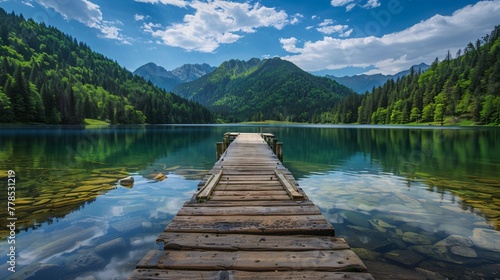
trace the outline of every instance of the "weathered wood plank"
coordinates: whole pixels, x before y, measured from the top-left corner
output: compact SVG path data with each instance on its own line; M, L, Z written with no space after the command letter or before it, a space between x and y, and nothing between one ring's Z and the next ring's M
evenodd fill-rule
M199 206L208 207L220 207L243 206L260 206L264 207L273 206L286 206L309 205L315 205L310 201L297 201L287 200L265 201L211 201L209 200L201 204L197 203L188 203L183 206L186 207L195 207Z
M213 196L242 196L251 197L270 196L274 196L287 195L287 192L284 190L278 190L274 191L274 190L270 191L266 190L248 191L229 191L217 189L213 191Z
M176 216L165 229L166 232L188 232L225 233L272 234L305 234L325 236L334 236L334 230L332 225L321 215L309 215L307 216Z
M216 269L254 271L273 271L310 270L336 272L340 271L351 272L366 272L367 270L364 264L354 252L350 250L286 251L266 251L265 253L256 251L202 251L192 250L186 251L170 250L163 252L157 261L149 262L141 262L136 268L150 269L154 268L171 269L180 269L207 270Z
M214 173L221 170L224 170L224 175L268 175L270 176L275 174L274 169L264 168L258 168L252 167L254 168L246 167L242 167L238 168L222 168L212 169ZM285 174L291 175L291 173L283 167L280 169L284 172L281 172Z
M216 174L213 175L213 176L208 182L199 192L197 196L198 201L206 201L213 191L222 176L223 172L221 171Z
M343 272L305 271L283 271L261 272L252 272L233 270L218 270L208 271L178 270L156 269L136 269L130 276L129 280L163 280L170 279L177 280L181 279L200 280L219 280L223 279L246 280L250 279L261 280L279 280L302 279L307 279L316 280L320 279L341 280L375 280L369 273Z
M350 249L349 245L343 240L345 239L326 236L298 235L281 236L259 235L229 234L186 233L172 232L162 232L156 242L164 242L164 249L183 250L205 250L228 251L250 250L265 251L295 251L318 250L341 250Z
M271 185L273 184L252 185L251 184L247 185L235 185L223 184L222 186L220 183L216 190L223 191L279 191L284 190L281 184L277 184Z
M212 196L210 200L213 201L264 201L285 200L289 200L290 198L287 193L283 195L279 195L267 196L261 195L263 196L254 195L256 196L228 196L216 195Z
M221 178L221 182L230 181L278 181L278 178L274 175L268 175L270 176L262 175L228 175L224 174Z
M276 175L292 199L297 200L304 199L304 195L299 192L298 191L295 187L288 179L286 176L278 171L275 171Z
M231 181L223 180L218 183L221 185L258 185L262 184L264 185L273 184L279 186L281 186L281 183L276 179L272 181L270 180L266 180L262 181L258 180L238 181Z
M202 206L196 207L182 207L177 214L179 216L195 215L202 216L228 216L239 215L250 216L263 215L261 216L270 215L321 215L321 212L317 206L313 205L308 205L304 206L299 205L295 206L273 206L269 207L257 206L242 206L220 207L206 207Z

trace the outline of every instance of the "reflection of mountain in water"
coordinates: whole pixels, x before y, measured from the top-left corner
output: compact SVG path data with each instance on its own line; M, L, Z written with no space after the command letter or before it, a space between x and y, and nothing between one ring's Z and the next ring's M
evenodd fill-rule
M117 187L118 180L146 167L157 158L168 158L168 155L182 148L195 146L207 133L201 130L195 135L189 130L176 129L175 127L154 127L133 126L129 127L111 127L91 129L74 128L5 128L0 135L0 145L6 149L0 150L1 170L16 170L16 205L17 229L35 228L46 222L52 223L53 219L61 218ZM0 216L6 216L6 208L0 210ZM6 193L0 193L0 199L6 200ZM8 231L2 231L0 236L8 236Z

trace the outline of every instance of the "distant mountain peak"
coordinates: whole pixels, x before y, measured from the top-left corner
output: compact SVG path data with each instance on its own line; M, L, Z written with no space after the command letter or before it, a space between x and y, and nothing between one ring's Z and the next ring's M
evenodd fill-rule
M157 65L153 62L149 62L135 70L134 73L135 74L149 80L154 84L163 89L170 91L177 85L183 83L192 81L197 79L213 71L217 67L213 67L205 63L201 64L185 64L170 71L169 71L162 67Z
M352 89L358 93L363 93L367 91L371 91L375 87L381 86L390 79L396 79L405 75L409 75L411 68L410 69L397 73L393 75L386 75L379 73L370 75L364 74L360 74L352 76L348 76L338 77L331 75L327 75L325 76L336 81L341 84L346 86ZM424 71L431 67L424 63L412 66L415 72L420 71Z

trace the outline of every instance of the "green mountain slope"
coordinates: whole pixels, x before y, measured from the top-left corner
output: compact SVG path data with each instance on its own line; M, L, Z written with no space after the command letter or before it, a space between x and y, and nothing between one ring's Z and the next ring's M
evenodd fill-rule
M343 100L329 113L321 115L321 121L334 123L343 122L349 116L357 115L357 119L350 118L351 122L375 124L397 124L413 122L434 122L438 124L448 123L453 124L463 120L477 124L500 125L500 26L496 26L493 31L474 43L468 43L466 47L456 53L455 58L449 53L443 61L439 62L437 58L428 70L422 73L413 70L407 75L396 80L391 79L381 86L360 98L347 98Z
M232 60L223 63L212 72L194 81L177 86L172 90L181 96L200 103L208 108L213 112L221 115L231 121L263 120L268 119L304 122L311 122L323 112L331 110L338 100L353 93L351 90L326 77L318 77L305 72L292 63L278 58L261 60L254 58L248 61Z
M117 63L93 51L86 45L52 27L48 27L43 23L39 24L30 19L26 20L22 15L8 14L0 8L0 123L13 122L37 122L55 124L82 124L84 117L105 120L114 123L205 123L213 121L211 113L199 104L186 100L174 94L167 93L122 67Z

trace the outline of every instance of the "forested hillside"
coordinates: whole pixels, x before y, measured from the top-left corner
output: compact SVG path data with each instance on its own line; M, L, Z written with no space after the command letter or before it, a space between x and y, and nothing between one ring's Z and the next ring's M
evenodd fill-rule
M444 60L440 62L436 59L428 70L422 73L418 71L412 71L406 76L399 78L395 81L391 79L382 86L365 95L358 99L354 98L346 99L335 107L333 111L322 116L321 122L343 122L347 115L356 117L357 122L361 123L384 124L390 123L397 124L412 122L435 122L439 124L448 123L452 124L462 120L469 120L477 124L485 124L496 125L500 124L500 26L496 26L491 33L473 43L469 43L463 50L459 50L453 57L449 52Z
M113 123L207 123L213 121L211 113L200 105L160 89L122 67L117 63L93 51L86 45L52 27L48 27L43 23L39 24L30 19L26 20L22 15L8 14L0 8L0 123L13 122L38 122L52 124L82 124L85 117L104 120Z
M311 122L319 117L323 112L328 111L345 96L354 94L351 90L328 78L314 76L304 71L292 63L278 58L261 60L254 57L248 61L234 60L226 61L212 72L194 81L177 86L172 90L177 94L200 103L222 117L231 121L266 120L283 120L301 122Z

